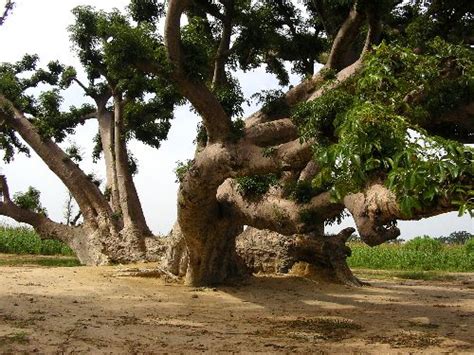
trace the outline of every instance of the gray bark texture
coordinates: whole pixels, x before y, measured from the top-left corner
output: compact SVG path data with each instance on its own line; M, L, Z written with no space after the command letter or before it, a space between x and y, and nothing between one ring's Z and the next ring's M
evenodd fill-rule
M346 258L351 255L350 248L345 245L348 237L353 233L355 229L349 228L336 235L293 235L287 236L267 230L260 230L249 227L237 238L237 251L244 261L247 267L254 273L288 273L298 263L307 263L320 273L322 277L329 281L354 286L361 286L362 284L352 273L347 265Z

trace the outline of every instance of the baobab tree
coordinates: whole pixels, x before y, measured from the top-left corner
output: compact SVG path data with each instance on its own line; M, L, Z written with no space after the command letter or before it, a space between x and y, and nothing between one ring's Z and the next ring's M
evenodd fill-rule
M94 265L117 261L126 262L147 259L147 243L157 243L147 225L133 180L136 164L127 151L127 141L134 138L156 148L167 135L173 115L174 105L180 101L180 97L169 83L158 78L151 78L129 66L123 45L128 37L140 38L152 45L159 45L160 38L155 36L152 30L138 21L134 26L130 22L138 16L133 2L127 16L115 11L108 13L96 10L90 7L79 7L73 10L76 22L70 27L71 39L87 76L87 81L81 81L74 68L51 62L45 70L37 67L38 57L26 55L21 61L11 64L5 63L0 66L0 90L1 144L5 154L3 160L10 161L17 152L27 153L31 148L63 182L78 205L84 221L80 226L70 226L54 222L44 214L17 203L11 198L5 176L0 180L3 200L0 204L0 214L31 225L44 238L60 239L72 248L82 263ZM106 188L101 192L91 177L79 168L70 151L64 150L58 145L80 124L92 119L98 120L95 154L97 158L102 152L104 158L106 174ZM61 111L62 96L61 91L71 85L80 85L86 97L93 101L95 105L85 104L80 107L72 107L67 111ZM36 99L26 92L40 84L50 85L50 90L45 90Z
M242 273L243 268L235 250L235 241L245 225L295 236L295 244L301 251L302 258L325 265L342 281L351 284L360 284L347 267L345 259L351 253L345 244L353 229L347 229L334 236L324 235L324 225L336 221L347 211L352 215L362 240L372 246L397 238L396 220L418 219L460 209L461 214L473 208L473 150L462 143L473 143L473 53L471 48L473 11L471 2L335 1L307 1L302 11L291 2L222 0L218 1L169 0L166 14L165 41L172 79L202 118L203 129L198 136L198 147L194 158L182 172L178 200L178 228L173 235L173 243L168 255L168 263L173 272L184 271L189 285L204 285L222 282ZM293 62L293 70L304 75L303 81L283 94L265 93L263 108L243 121L231 119L241 111L242 99L233 71L239 67L244 70L263 65L285 84L287 77L284 61ZM162 71L161 64L151 61L138 67L157 75ZM313 69L316 59L326 63L315 75ZM458 20L455 27L445 27L451 17Z

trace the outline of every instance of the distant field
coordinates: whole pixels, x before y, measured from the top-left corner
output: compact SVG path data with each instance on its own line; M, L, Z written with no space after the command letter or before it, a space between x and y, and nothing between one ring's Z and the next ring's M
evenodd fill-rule
M11 254L21 254L44 255L58 255L73 256L74 254L70 248L63 243L55 240L41 240L38 236L32 229L25 227L20 227L0 226L0 253Z
M352 250L352 255L348 260L349 266L356 269L390 270L416 273L410 276L424 278L436 277L436 273L421 274L417 272L436 272L440 271L453 272L474 272L474 237L463 244L449 244L443 243L436 239L425 237L419 237L402 244L386 244L371 248L360 242L352 242L348 244ZM29 264L47 266L78 266L79 263L71 249L63 243L53 240L41 240L32 229L25 227L0 226L0 254L14 254L12 255L0 255L0 265L24 265Z
M470 272L474 271L474 239L471 239L463 245L448 245L431 238L419 238L402 244L386 244L371 248L362 243L356 242L348 243L352 250L352 255L348 260L349 266L353 268L358 268L388 270L419 271L438 271L461 272Z

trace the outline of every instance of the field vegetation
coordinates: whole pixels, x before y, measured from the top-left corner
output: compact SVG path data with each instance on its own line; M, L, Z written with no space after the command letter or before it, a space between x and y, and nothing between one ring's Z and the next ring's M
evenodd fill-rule
M350 267L356 269L389 270L394 271L390 275L394 277L416 279L435 279L439 277L439 272L474 272L474 237L466 232L455 232L447 237L432 238L428 236L419 237L405 242L388 243L374 247L370 247L355 238L349 244L352 250L352 256L348 259ZM17 254L6 258L0 258L0 265L20 265L31 264L45 266L80 266L71 249L63 243L55 240L42 239L29 227L15 227L4 225L0 227L0 254ZM48 257L35 257L37 256L50 256Z
M419 271L437 271L460 272L470 272L474 271L474 239L472 236L463 243L451 243L443 242L447 238L433 238L426 236L418 237L403 243L392 243L384 244L374 247L370 247L360 242L356 241L350 242L349 245L352 250L352 255L348 260L350 267L355 268L388 270Z
M55 240L47 239L41 239L35 231L28 227L13 227L5 225L0 226L0 253L11 254L22 254L45 255L59 255L72 256L74 255L71 249L63 243Z

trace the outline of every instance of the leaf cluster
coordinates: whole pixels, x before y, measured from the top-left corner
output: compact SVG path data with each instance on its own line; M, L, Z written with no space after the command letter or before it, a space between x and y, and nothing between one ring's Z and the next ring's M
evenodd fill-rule
M243 195L247 197L253 197L257 198L263 195L273 186L278 185L278 177L274 174L269 174L265 175L259 175L240 177L236 179L238 191Z
M41 195L40 191L35 188L30 186L25 192L18 192L14 194L13 201L18 207L32 211L42 215L47 216L47 211L42 205L40 199L40 195Z
M315 158L322 168L313 181L313 188L330 188L334 199L339 200L349 193L360 190L368 183L375 181L385 181L388 187L398 196L402 212L409 217L414 211L448 201L459 204L461 213L473 208L474 150L455 141L432 135L423 129L421 125L467 102L473 97L474 57L472 51L461 46L450 44L438 38L426 44L427 51L422 54L414 53L411 48L398 45L381 44L374 52L365 58L363 70L351 80L336 90L329 90L313 102L302 104L294 110L293 118L300 128L300 134L303 140L317 138L314 146Z

